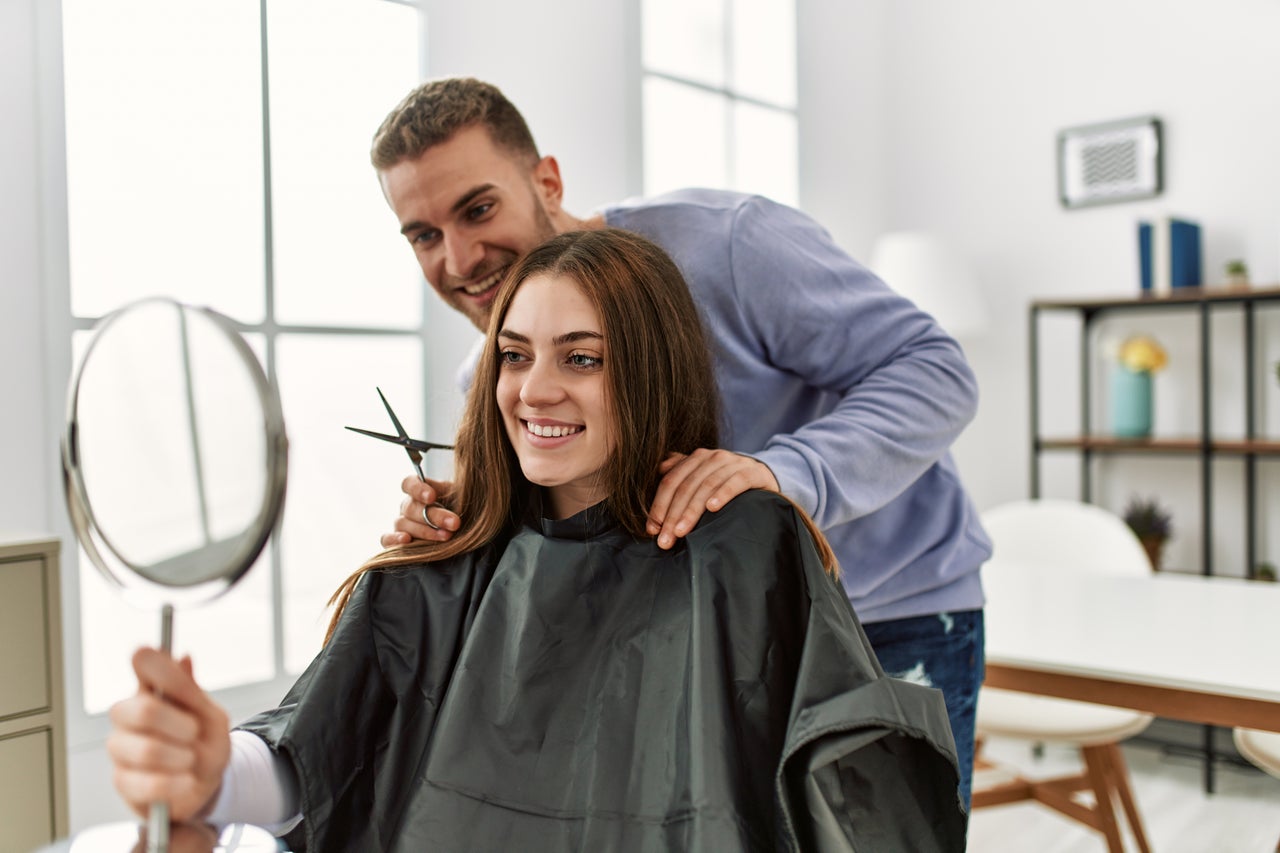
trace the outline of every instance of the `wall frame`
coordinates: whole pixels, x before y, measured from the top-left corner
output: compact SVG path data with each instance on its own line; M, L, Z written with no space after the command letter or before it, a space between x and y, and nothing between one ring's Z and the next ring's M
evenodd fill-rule
M1152 115L1070 128L1060 131L1057 137L1058 187L1061 204L1067 209L1156 197L1163 191L1163 143L1161 121Z

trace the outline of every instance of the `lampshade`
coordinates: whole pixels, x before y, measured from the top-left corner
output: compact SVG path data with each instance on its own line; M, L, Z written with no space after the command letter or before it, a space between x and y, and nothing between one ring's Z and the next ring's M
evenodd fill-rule
M919 307L933 316L942 328L956 338L975 336L985 330L987 321L984 302L971 269L962 257L938 238L929 233L903 231L884 234L876 241L869 267L896 292L910 299Z

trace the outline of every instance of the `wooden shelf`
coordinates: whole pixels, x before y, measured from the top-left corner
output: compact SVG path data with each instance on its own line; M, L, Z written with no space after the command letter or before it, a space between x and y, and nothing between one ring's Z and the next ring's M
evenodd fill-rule
M1153 438L1131 439L1103 436L1081 437L1048 437L1038 440L1038 449L1043 450L1086 450L1103 453L1164 454L1198 454L1206 449L1209 453L1266 456L1280 455L1280 440L1248 440L1238 439L1210 441L1206 447L1199 438Z
M1156 309L1166 306L1178 306L1185 307L1189 304L1273 301L1280 300L1280 284L1248 287L1232 287L1182 288L1162 296L1111 297L1087 299L1050 299L1033 301L1032 307L1036 309L1055 309L1093 311L1105 309Z

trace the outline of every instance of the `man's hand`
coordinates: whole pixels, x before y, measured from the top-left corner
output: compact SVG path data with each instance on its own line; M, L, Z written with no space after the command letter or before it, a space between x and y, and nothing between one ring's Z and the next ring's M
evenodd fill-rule
M460 519L456 514L441 506L436 505L438 500L448 495L452 488L452 483L428 479L424 482L411 475L402 481L402 491L406 496L400 507L401 516L394 521L394 532L381 535L380 542L384 548L408 544L413 540L448 541L460 527ZM424 522L424 508L431 523L433 527Z
M171 820L178 823L202 817L213 807L230 755L229 717L193 680L190 657L177 661L158 650L143 648L135 653L132 663L139 685L137 694L114 705L109 713L113 728L106 745L114 766L114 786L134 812L145 817L152 803L163 802L169 805Z
M674 453L661 463L659 470L664 476L658 487L649 515L647 533L657 536L658 547L669 549L692 529L705 511L716 512L735 497L752 488L780 491L777 481L767 465L751 457L724 450L699 449L688 455Z

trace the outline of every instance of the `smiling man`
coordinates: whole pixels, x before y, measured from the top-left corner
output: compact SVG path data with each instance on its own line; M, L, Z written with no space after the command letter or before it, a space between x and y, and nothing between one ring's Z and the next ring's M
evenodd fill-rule
M583 220L562 209L563 185L556 159L540 155L520 113L494 86L458 77L428 82L408 94L375 134L372 156L384 193L428 281L441 298L483 329L499 282L515 260L555 233L608 226L637 231L666 249L684 273L713 341L727 449L706 449L668 461L650 513L649 530L661 548L673 548L701 517L752 487L779 490L799 503L827 534L843 568L842 581L884 669L943 690L962 767L962 795L967 803L977 691L983 677L982 594L979 571L991 548L947 450L977 410L977 385L958 345L934 321L843 252L820 226L799 211L756 197L714 190L686 190L651 199L614 204ZM407 478L402 514L383 546L450 537L463 521L435 502L443 485ZM564 428L534 421L537 430Z

